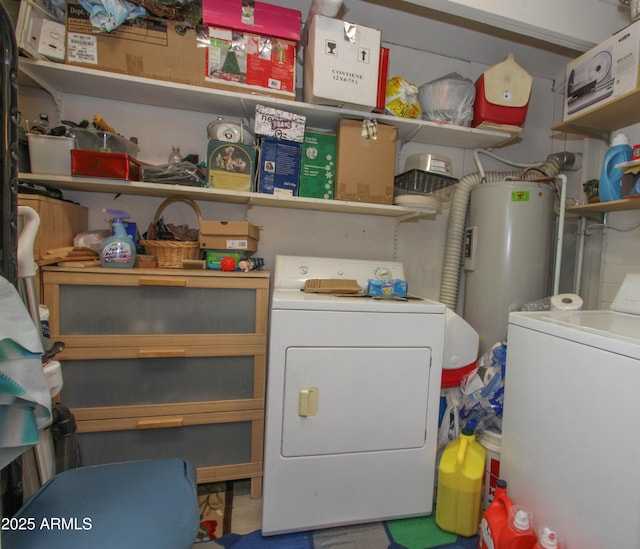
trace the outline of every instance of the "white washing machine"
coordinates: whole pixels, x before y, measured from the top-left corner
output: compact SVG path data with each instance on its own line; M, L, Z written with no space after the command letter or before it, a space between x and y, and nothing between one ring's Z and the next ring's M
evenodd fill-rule
M404 279L403 264L396 262L290 256L277 256L274 270L267 389L262 533L266 535L428 514L432 511L441 373L445 324L445 305L431 300L398 301L302 292L306 279L354 279L365 290L369 279Z
M636 549L640 547L640 492L639 441L635 428L640 388L640 273L627 276L609 310L528 312L511 313L509 320L505 384L500 474L508 483L507 490L514 502L529 508L536 528L546 524L554 526L563 537L563 547L579 549Z

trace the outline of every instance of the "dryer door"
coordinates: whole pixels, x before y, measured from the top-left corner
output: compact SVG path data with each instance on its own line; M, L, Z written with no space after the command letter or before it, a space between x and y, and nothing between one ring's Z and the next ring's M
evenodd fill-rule
M431 353L429 347L289 347L286 352L284 387L284 403L282 423L282 456L287 457L310 456L418 448L424 447L426 441L428 400Z

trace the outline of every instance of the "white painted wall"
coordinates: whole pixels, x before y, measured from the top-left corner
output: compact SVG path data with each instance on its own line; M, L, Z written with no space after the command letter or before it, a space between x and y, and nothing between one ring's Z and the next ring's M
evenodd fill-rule
M520 35L529 36L549 43L586 51L629 23L629 11L620 8L620 3L616 0L565 0L561 2L550 0L539 0L535 2L524 0L514 0L506 2L502 0L407 0L411 3L486 24L497 29L503 29Z

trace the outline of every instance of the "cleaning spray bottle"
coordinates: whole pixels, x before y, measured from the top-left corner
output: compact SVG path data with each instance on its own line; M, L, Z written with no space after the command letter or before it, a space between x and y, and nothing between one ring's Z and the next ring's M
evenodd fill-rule
M132 268L136 260L136 253L135 246L132 239L127 233L122 221L129 218L127 213L121 210L105 209L104 212L112 216L112 221L113 235L103 240L100 247L100 261L102 267L115 268Z
M623 168L617 168L616 165L621 163L630 161L632 158L632 148L629 143L627 135L623 133L619 133L614 136L611 145L605 155L600 179L598 187L599 200L602 202L614 200L618 200L622 198L622 188L621 188L623 172Z

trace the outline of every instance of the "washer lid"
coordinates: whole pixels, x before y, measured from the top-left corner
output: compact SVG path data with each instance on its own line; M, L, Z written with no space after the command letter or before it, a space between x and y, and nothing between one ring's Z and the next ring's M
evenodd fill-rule
M528 312L514 312L509 315L509 325L516 325L612 352L640 359L640 315L603 310L594 311L550 311Z
M413 299L405 301L400 301L389 299L375 299L370 297L336 296L331 294L307 293L298 289L274 289L272 300L272 309L277 309L331 311L341 311L350 312L354 311L367 312L406 313L418 313L445 314L445 304L426 299Z

